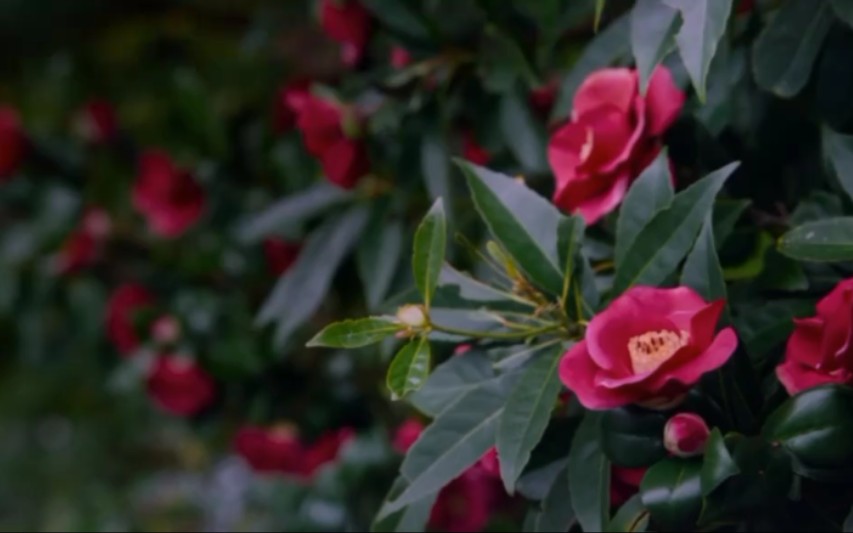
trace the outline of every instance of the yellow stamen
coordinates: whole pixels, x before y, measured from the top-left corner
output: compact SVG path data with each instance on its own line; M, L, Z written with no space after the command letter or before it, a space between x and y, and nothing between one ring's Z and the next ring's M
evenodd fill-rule
M666 330L648 332L631 338L628 343L628 348L633 369L635 374L646 373L655 369L673 356L679 349L688 344L689 340L689 333L685 331L675 332Z

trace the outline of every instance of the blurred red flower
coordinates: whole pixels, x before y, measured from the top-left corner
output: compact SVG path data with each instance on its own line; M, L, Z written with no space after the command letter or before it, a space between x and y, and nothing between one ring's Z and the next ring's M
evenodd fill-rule
M205 208L206 201L204 191L194 180L188 171L178 168L169 155L160 150L148 150L141 155L138 176L133 188L132 197L134 207L145 217L152 232L161 237L172 238L180 236L200 218Z
M149 291L140 285L129 283L120 286L113 292L107 304L106 311L106 332L116 349L125 356L136 350L140 342L134 322L135 314L154 303L154 298Z
M341 44L341 57L344 64L351 68L357 66L364 56L372 30L373 22L369 13L360 2L353 0L321 0L320 13L320 24L327 36Z
M172 355L162 355L157 357L150 371L147 382L147 388L149 395L156 404L166 411L174 415L186 417L196 415L212 403L215 396L215 384L213 380L193 359L185 357Z
M0 106L0 182L1 182L11 177L13 173L17 171L26 153L28 144L17 111L13 108L9 106Z

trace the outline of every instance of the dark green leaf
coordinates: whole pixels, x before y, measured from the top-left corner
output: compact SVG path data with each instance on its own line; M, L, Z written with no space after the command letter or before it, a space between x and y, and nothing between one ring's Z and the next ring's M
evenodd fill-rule
M498 423L496 446L500 463L500 471L504 486L509 494L514 494L516 482L530 459L531 452L541 439L549 422L558 395L562 387L557 371L561 357L564 352L563 346L557 345L534 355L535 359L527 367L507 399L506 405Z
M399 221L391 221L375 218L368 227L357 250L357 265L364 288L369 309L375 309L387 295L393 281L403 255L404 227Z
M642 503L649 511L653 520L666 529L694 529L701 510L702 502L701 479L702 461L670 458L662 461L651 467L644 476L640 489Z
M794 259L803 261L832 262L853 260L853 217L839 217L807 223L796 228L783 235L779 241L778 248L781 253Z
M387 386L395 398L403 398L421 388L429 375L431 362L431 351L430 344L425 336L411 341L402 348L394 358L388 370L387 377Z
M600 24L606 3L606 0L595 0L594 31L598 32Z
M601 412L587 412L572 442L569 457L568 475L572 506L582 529L587 532L602 531L609 521L609 498L611 466L601 448Z
M516 91L507 93L501 100L500 109L500 124L504 138L508 140L508 146L525 171L535 173L541 172L548 168L546 157L546 133L542 123L534 117L525 97Z
M531 87L539 85L539 81L533 68L520 46L512 36L493 25L486 25L480 49L480 65L483 70L483 84L492 91L502 93L511 90L520 77Z
M788 98L795 96L808 82L814 62L819 53L833 20L829 2L815 2L811 0L789 0L783 4L775 16L764 29L753 47L753 65L756 82L761 87L781 97Z
M727 299L727 292L722 269L714 241L712 217L708 214L693 249L687 258L682 271L681 285L692 287L709 302L721 299ZM725 323L729 323L731 319L727 304L724 314Z
M464 396L485 383L495 379L495 374L489 360L477 351L471 351L460 357L454 357L437 367L422 388L410 397L412 405L427 416L435 417Z
M553 205L518 181L511 178L465 162L459 162L465 172L475 205L491 232L510 254L517 263L537 285L555 294L561 294L563 277L557 251L558 229L562 216Z
M399 36L418 43L429 42L432 36L430 28L422 14L413 9L413 4L396 0L362 0L365 6L384 26Z
M606 531L625 533L644 532L648 529L649 513L644 507L639 494L632 497L618 510Z
M715 204L714 208L713 219L714 224L713 233L718 246L722 247L726 242L733 231L737 222L752 202L749 200L741 199L737 200L719 199Z
M715 428L712 432L707 443L701 475L701 481L702 495L707 496L729 478L741 472L731 455L719 429Z
M626 253L640 232L658 212L669 206L674 196L673 184L666 152L662 151L650 166L645 169L631 186L623 201L617 222L616 237L614 257L617 267L623 263Z
M639 233L629 248L621 265L618 266L613 284L613 294L617 295L634 284L657 285L665 281L689 251L705 219L710 212L715 197L733 171L737 168L737 163L732 163L714 172L677 195L669 207L657 213Z
M844 522L842 531L846 533L853 532L853 506L851 509Z
M375 520L371 527L371 531L377 533L385 533L404 532L419 533L425 531L428 520L437 495L433 494L379 520ZM392 501L404 491L408 484L402 477L396 480L386 497L386 501ZM377 515L386 515L381 509Z
M441 198L451 206L452 195L450 157L445 139L437 127L426 131L421 147L420 162L425 185L432 199Z
M351 320L334 323L326 327L307 343L307 347L357 348L377 343L401 330L402 326L395 321L385 318L375 317Z
M473 278L457 270L448 264L445 264L442 269L439 280L439 285L438 292L439 296L445 293L454 293L455 297L480 305L487 302L492 303L512 301L518 303L518 299L514 295L502 291Z
M659 413L639 410L634 408L622 408L607 411L603 414L602 427L602 447L607 456L613 463L622 467L635 468L648 466L665 457L666 453L663 444L663 436L666 417Z
M853 198L853 136L840 134L828 128L823 128L823 146L824 154L831 164L840 184L849 197Z
M754 360L759 360L771 350L786 340L793 329L793 318L806 316L814 312L814 307L812 303L807 301L790 300L763 303L759 305L740 308L735 323L739 339L749 355Z
M672 49L675 43L674 39L679 26L678 12L660 0L638 0L631 11L631 46L639 75L641 92L645 93L651 76L654 70Z
M568 531L575 519L574 512L571 505L567 504L570 500L569 486L567 480L567 472L564 467L558 474L547 495L541 504L541 508L532 510L527 517L525 531L533 533L560 532Z
M853 3L849 0L830 0L830 4L836 16L845 22L849 26L853 26Z
M443 263L446 250L447 227L442 200L438 199L422 221L415 234L413 258L412 262L415 281L427 307L429 307L436 288Z
M353 198L353 193L342 189L327 182L322 182L302 192L290 195L272 205L256 215L251 216L239 223L236 232L239 239L246 243L254 243L285 229L291 226L300 224L310 218L318 215Z

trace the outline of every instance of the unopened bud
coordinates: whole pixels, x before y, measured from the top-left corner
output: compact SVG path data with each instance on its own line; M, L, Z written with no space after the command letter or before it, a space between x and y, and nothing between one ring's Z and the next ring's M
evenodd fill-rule
M422 306L418 305L406 305L399 308L396 315L399 322L411 328L417 329L426 326L427 322L426 314Z
M700 416L690 413L681 413L670 418L664 429L664 445L667 451L675 456L683 458L699 455L703 453L710 434L710 431L705 421Z
M179 322L172 316L167 315L159 318L153 323L151 330L152 336L157 343L166 345L175 343L179 339L181 332L181 328Z

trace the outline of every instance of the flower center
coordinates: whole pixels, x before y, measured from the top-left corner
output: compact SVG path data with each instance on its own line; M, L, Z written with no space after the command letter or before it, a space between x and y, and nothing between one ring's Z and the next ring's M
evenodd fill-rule
M689 342L689 333L682 330L677 333L669 330L648 332L631 338L628 343L628 349L634 373L639 374L650 372L672 357L677 351Z

